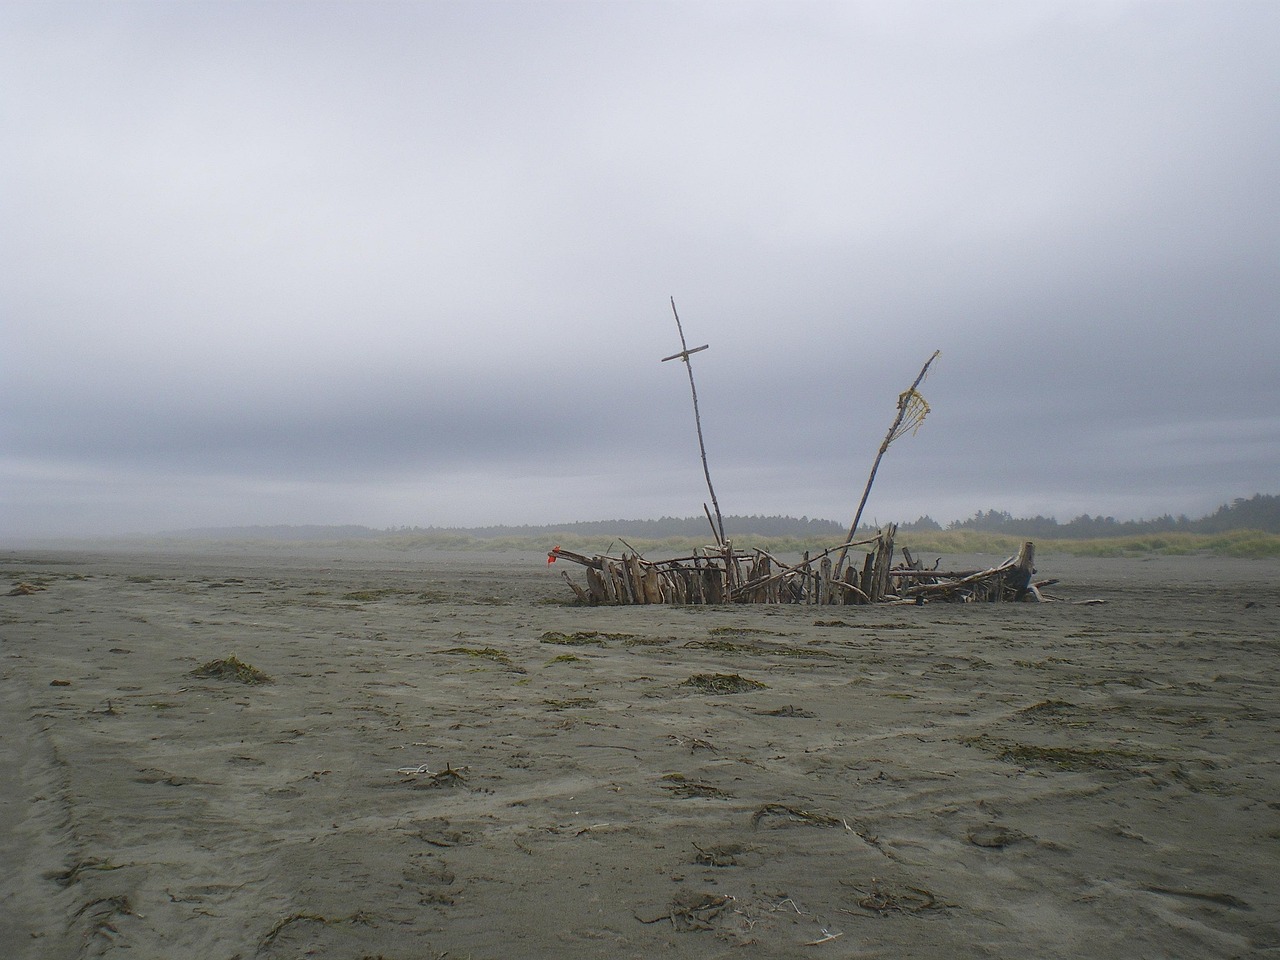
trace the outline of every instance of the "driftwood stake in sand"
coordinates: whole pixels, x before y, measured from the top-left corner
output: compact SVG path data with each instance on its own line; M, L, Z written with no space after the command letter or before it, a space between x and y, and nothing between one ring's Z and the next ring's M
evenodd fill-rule
M882 458L892 443L909 430L917 429L929 411L929 406L917 392L917 388L924 379L932 362L940 355L940 349L931 355L908 390L899 395L897 413L878 451L851 526L845 539L847 543L854 539L861 517ZM840 577L847 552L845 547L838 556L835 563L835 576Z
M691 390L699 445L704 473L716 518L716 533L719 543L723 545L725 541L725 536L722 516L710 476L698 405L696 389L690 359L690 354L706 349L710 345L703 345L692 349L688 348L673 297L671 297L671 304L677 325L682 347L681 351L668 357L663 358L662 362L680 358L687 368Z

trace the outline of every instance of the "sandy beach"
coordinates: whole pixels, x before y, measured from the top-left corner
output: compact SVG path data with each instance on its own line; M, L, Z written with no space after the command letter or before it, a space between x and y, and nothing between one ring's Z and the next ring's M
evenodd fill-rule
M1042 555L1037 565L1073 603L851 607L767 606L594 608L575 606L556 568L535 554L387 554L318 546L294 552L105 554L4 550L0 563L0 595L0 863L0 956L15 958L449 958L1254 958L1280 955L1280 563L1196 558L1097 561ZM270 680L200 675L200 667L235 657Z

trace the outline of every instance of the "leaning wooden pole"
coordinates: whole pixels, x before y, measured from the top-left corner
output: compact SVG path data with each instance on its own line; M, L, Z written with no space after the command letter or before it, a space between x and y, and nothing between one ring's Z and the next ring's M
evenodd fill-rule
M721 547L726 541L722 516L710 476L707 457L701 424L695 383L689 358L690 354L707 349L709 345L700 346L692 349L688 348L673 297L671 297L671 304L677 325L682 347L679 353L663 358L662 362L679 358L685 363L688 373L691 390L698 439L704 473L716 519L716 527L712 529L717 534Z
M925 363L910 388L899 396L897 413L876 455L859 504L845 541L848 545L854 540L860 520L882 458L894 440L900 436L900 431L913 399L917 397L916 390L925 377L932 362L940 355L940 351L935 351ZM846 558L848 547L844 546L836 559L834 577L839 578Z

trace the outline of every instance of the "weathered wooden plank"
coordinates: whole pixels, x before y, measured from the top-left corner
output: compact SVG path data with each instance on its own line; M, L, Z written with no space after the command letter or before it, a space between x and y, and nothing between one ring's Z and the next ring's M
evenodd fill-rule
M661 579L657 570L650 566L642 572L642 580L646 602L650 604L659 604L663 602L663 597L661 587Z
M598 568L586 567L586 575L589 594L592 602L598 604L609 604L613 602L610 592L606 586L604 577Z
M725 599L725 594L722 571L719 567L709 564L703 568L703 589L707 604L722 604Z
M894 551L894 539L897 529L896 524L887 524L880 532L880 542L876 549L873 576L872 590L867 593L871 602L879 602L884 599L888 591L888 573L892 563L892 558Z
M1034 544L1029 541L1023 543L1021 548L1012 568L1008 573L1007 586L1014 591L1014 601L1021 601L1027 596L1031 577L1035 573L1034 562Z
M567 571L561 571L562 576L565 581L573 591L578 601L586 604L589 600L588 593L583 588L579 586L572 580Z
M613 603L619 605L629 602L625 584L618 563L607 561L607 581L610 585Z

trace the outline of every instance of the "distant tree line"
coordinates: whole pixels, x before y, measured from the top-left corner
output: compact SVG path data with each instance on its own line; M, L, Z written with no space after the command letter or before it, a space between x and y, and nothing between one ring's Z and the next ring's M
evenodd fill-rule
M1016 517L1002 510L979 511L969 518L943 525L927 515L899 526L903 531L932 532L947 530L989 532L1030 539L1094 539L1179 532L1212 534L1235 530L1253 530L1280 535L1280 495L1257 494L1249 498L1238 498L1200 519L1167 515L1148 520L1120 521L1112 517L1082 515L1061 524L1054 517ZM711 540L712 532L706 516L664 517L654 520L619 520L584 521L553 525L491 526L474 528L405 526L377 529L365 526L284 525L185 530L170 535L204 539L309 540L350 540L401 535L453 534L480 539L512 537L612 537L657 540L671 538ZM804 517L751 515L724 517L726 534L732 539L749 536L782 537L840 542L848 528L835 521ZM875 529L866 524L861 532Z
M1184 515L1176 517L1167 514L1150 520L1120 521L1112 517L1082 515L1062 524L1052 517L1016 517L1005 511L991 510L943 525L927 515L899 526L904 531L974 530L1035 539L1090 539L1172 532L1215 533L1244 528L1280 534L1280 496L1257 494L1250 498L1238 498L1208 516L1193 520ZM613 536L642 539L711 537L711 528L705 516L665 517L654 520L614 520L586 521L554 525L496 526L469 528L403 527L386 531L410 533L455 532L481 538L553 536L559 534L583 536ZM842 538L848 528L833 520L775 515L725 516L725 532L730 538L747 536L834 539ZM865 532L875 529L870 525L864 525Z
M1002 510L979 511L969 519L951 522L946 529L989 532L1029 538L1060 539L1089 539L1145 535L1175 532L1213 534L1233 530L1254 530L1270 533L1280 533L1280 496L1258 494L1248 499L1238 498L1205 517L1193 520L1185 515L1175 517L1168 514L1149 520L1120 521L1112 517L1082 515L1061 524L1055 518L1040 516L1018 518ZM905 525L919 529L943 529L927 516L916 522L925 526Z

